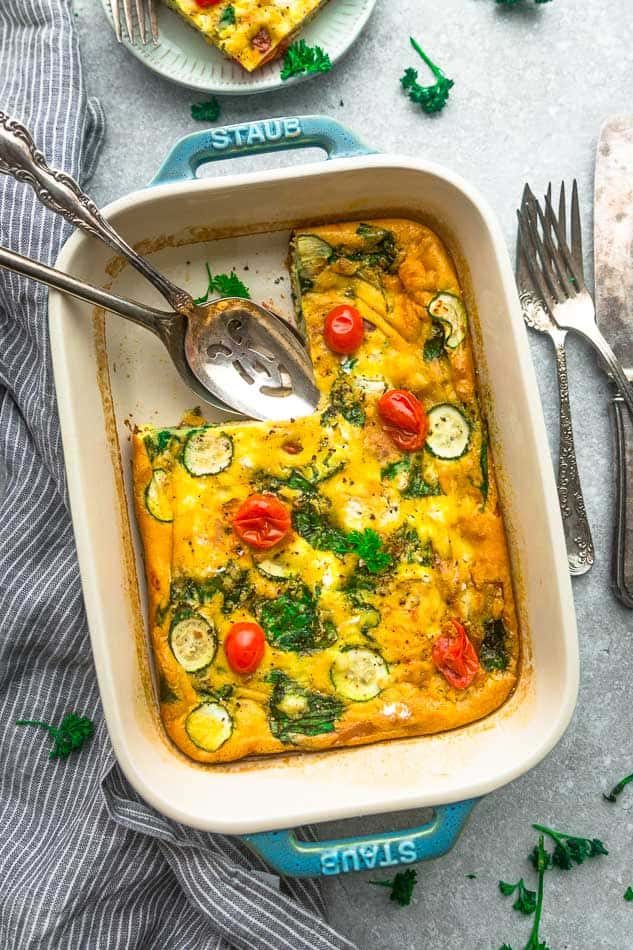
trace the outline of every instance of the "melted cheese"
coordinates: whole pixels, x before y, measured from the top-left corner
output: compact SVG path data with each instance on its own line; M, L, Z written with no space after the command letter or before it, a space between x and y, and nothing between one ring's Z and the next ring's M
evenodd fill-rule
M423 346L434 330L426 307L437 291L461 292L449 255L435 234L416 222L389 220L371 223L394 237L390 257L367 256L355 222L318 228L294 235L293 278L299 313L305 325L322 401L316 415L285 423L231 423L211 430L232 439L233 455L228 467L214 475L191 476L184 463L190 426L168 431L143 426L134 435L134 478L136 506L145 555L153 645L161 682L161 713L169 736L191 757L207 763L296 748L320 749L451 729L487 714L504 702L517 680L519 641L506 543L491 459L489 463L487 499L482 494L481 448L485 430L478 402L469 339L439 358L423 360ZM322 550L296 530L274 549L258 553L240 541L230 523L238 505L254 491L273 490L295 514L311 504L342 534L372 528L393 560L386 572L368 576L373 590L354 596L349 590L360 570L357 554ZM383 387L367 387L363 380L380 378L386 387L412 389L427 409L440 403L453 403L468 417L471 431L467 450L459 459L443 460L424 450L413 457L401 454L380 425L376 405ZM321 640L308 651L281 649L270 633L264 659L254 675L244 678L231 672L222 645L231 625L239 620L260 620L262 607L305 585L318 608ZM478 651L490 620L502 621L506 632L507 668L480 671L466 690L454 689L432 663L431 648L449 617L460 618ZM187 674L168 645L173 616L184 609L199 613L214 626L219 645L214 660L202 671ZM332 677L333 662L342 650L355 648L379 654L389 671L377 695L358 703L336 692ZM332 353L323 343L322 322L332 306L351 301L373 325L352 363ZM205 751L192 742L185 723L194 709L209 701L220 703L231 715L232 731L219 750ZM307 281L295 250L302 233L315 235L335 249L331 260ZM324 729L311 735L302 718L310 691L333 703ZM342 380L362 408L365 424L347 419L330 403ZM159 521L148 511L146 490L158 468L164 490ZM412 498L406 493L416 465L419 477L442 493ZM311 494L285 484L293 471L319 482ZM405 530L418 539L417 556L408 558L396 538ZM272 577L259 562L268 559L278 564L283 577ZM285 692L274 685L281 678L293 686Z

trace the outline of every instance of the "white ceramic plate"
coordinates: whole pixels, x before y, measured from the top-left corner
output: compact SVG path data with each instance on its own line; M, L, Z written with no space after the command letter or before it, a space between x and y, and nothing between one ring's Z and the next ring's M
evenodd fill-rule
M135 46L130 44L124 29L124 46L151 69L168 79L190 88L209 93L241 95L253 94L288 86L319 74L310 74L294 77L284 82L280 79L281 60L271 62L253 74L248 73L212 47L180 17L157 0L159 33L159 45L142 46L137 34ZM329 2L302 31L300 36L310 45L319 45L329 54L333 65L341 58L357 38L367 22L377 0L329 0ZM112 0L101 0L109 21L113 28ZM123 0L118 1L123 13Z

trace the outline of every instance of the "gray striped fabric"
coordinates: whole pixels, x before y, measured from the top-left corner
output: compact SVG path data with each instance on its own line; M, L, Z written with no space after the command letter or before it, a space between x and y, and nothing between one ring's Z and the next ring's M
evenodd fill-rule
M0 947L7 950L34 948L97 950L220 948L311 950L354 947L325 923L323 901L315 882L281 881L234 839L192 831L163 819L135 796L116 765L103 722L91 657L68 507L46 325L46 293L42 287L0 271L0 459L3 496L0 517L0 712ZM98 103L85 99L70 0L0 0L0 108L25 122L53 165L87 180L97 157L104 126ZM0 243L51 263L68 232L67 225L38 206L31 190L0 176ZM89 747L65 760L49 760L46 733L14 725L16 718L40 718L57 725L69 710L92 717L97 731Z

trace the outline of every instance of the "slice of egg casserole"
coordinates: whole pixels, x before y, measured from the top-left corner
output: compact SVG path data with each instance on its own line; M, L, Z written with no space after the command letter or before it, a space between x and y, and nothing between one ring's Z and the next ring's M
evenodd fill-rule
M182 17L210 43L249 72L282 55L300 29L323 7L328 0L163 0L167 5Z

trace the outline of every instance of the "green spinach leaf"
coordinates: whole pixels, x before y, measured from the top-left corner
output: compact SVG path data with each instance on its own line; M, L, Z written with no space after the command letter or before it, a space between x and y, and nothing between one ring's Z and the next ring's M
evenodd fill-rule
M506 641L507 634L502 618L487 620L484 626L485 633L479 654L479 660L484 669L488 671L498 670L502 671L506 669L509 661L507 652Z
M446 356L445 335L445 329L443 324L440 320L432 319L432 330L431 334L424 343L423 352L424 361L430 362L439 358Z
M336 697L302 687L282 671L272 670L268 678L274 685L269 705L269 721L272 734L282 742L293 744L302 736L316 736L334 731L336 720L342 715L344 704Z
M434 483L428 483L424 477L422 455L413 458L411 465L409 479L402 493L404 497L415 498L444 495L444 493L438 481Z
M301 652L323 649L336 641L337 637L336 628L332 621L321 616L316 598L305 584L295 582L288 586L286 590L274 599L261 600L255 609L268 641L271 645L283 650Z
M424 543L420 538L415 526L404 522L391 536L387 546L391 553L393 558L410 564L415 563L429 567L433 566L434 558L434 552L432 542L429 538Z
M365 396L363 392L356 388L345 374L340 373L331 388L329 398L330 406L321 414L321 425L331 425L339 414L352 425L361 428L365 425L366 415L364 406Z
M234 6L230 3L223 10L218 22L218 29L223 29L236 24L236 16Z

